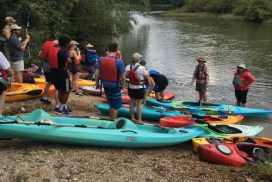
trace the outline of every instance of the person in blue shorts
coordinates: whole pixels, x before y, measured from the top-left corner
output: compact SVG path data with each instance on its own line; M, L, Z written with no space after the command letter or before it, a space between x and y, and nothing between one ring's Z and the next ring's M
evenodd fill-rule
M99 61L98 62L97 67L95 73L95 79L98 86L99 78L100 77L101 77L101 81L110 107L109 115L110 119L114 119L117 117L118 113L118 109L122 107L121 93L121 89L123 88L125 81L125 69L124 65L123 60L118 58L115 56L117 51L118 51L118 44L116 43L110 43L108 46L108 52L107 56L101 57Z

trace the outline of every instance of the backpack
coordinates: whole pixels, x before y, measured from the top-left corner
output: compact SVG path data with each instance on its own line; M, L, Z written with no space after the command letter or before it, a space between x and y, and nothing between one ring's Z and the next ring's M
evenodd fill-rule
M140 65L138 65L134 68L132 70L132 65L130 65L130 70L128 74L129 82L130 83L134 85L141 85L142 83L142 81L137 74L136 71Z
M86 51L86 55L85 60L86 65L94 65L99 58L99 56L95 53L89 52L91 51Z

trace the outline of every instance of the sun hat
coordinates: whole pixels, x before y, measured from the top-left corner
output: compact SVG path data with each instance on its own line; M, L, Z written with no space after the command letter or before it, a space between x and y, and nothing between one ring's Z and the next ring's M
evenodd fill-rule
M17 25L18 24L14 24L10 26L10 30L19 30L23 28Z
M79 45L80 44L76 41L75 40L71 40L70 43L71 46L75 45Z
M246 69L246 65L244 64L240 64L236 67Z
M136 60L140 60L142 57L142 55L138 53L134 53L132 56L132 58Z
M16 21L13 17L9 16L5 18L5 22L10 21L12 21L14 24Z
M89 42L86 46L86 48L93 48L95 46L93 45L90 43Z
M199 57L198 56L197 61L202 61L206 62L206 60L204 60L204 57Z

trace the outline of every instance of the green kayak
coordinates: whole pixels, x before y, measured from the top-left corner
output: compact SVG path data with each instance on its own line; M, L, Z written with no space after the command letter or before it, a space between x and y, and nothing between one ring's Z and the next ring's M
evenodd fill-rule
M197 128L193 128L189 129L183 128L176 129L162 128L156 125L136 124L129 120L124 118L118 118L113 121L90 118L57 117L54 117L43 111L38 109L27 115L23 116L0 116L0 133L4 136L14 138L30 139L31 140L70 144L99 146L116 147L142 148L151 147L159 147L173 145L190 140L195 137L203 135L203 131Z

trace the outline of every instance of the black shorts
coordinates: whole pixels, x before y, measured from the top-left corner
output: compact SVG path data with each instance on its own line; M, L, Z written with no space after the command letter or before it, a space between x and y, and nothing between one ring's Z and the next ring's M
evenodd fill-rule
M205 94L207 89L207 84L205 83L196 83L196 91L197 91L202 94Z
M156 78L158 79L154 79L155 83L154 91L156 92L160 92L164 90L165 90L168 85L168 80L166 76L162 74L158 77Z
M77 74L75 73L80 72L79 66L77 65L73 65L70 70L70 72L73 74Z
M130 98L135 99L143 99L145 94L145 89L144 88L136 89L132 89L128 88L128 94Z
M247 103L247 96L248 90L243 91L237 90L235 90L235 97L236 95L237 102L241 102L243 104Z
M68 78L64 79L53 79L53 83L56 89L57 90L59 91L70 92L71 88L71 86L70 79Z
M44 72L44 77L45 75L46 82L50 82L51 84L52 80L52 76L50 75L53 75L49 73L51 72Z

